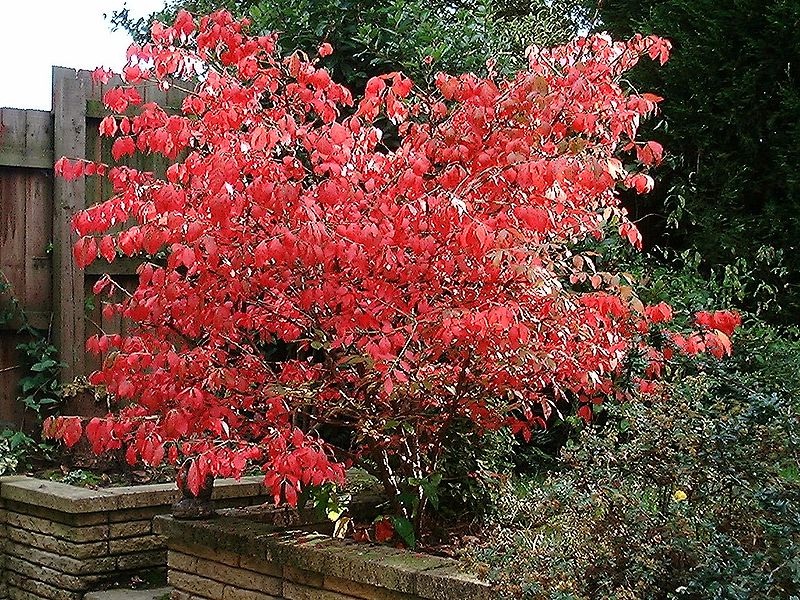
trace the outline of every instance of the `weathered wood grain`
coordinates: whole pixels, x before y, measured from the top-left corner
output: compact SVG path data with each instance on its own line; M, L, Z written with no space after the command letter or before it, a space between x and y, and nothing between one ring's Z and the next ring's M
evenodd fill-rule
M71 228L71 220L76 211L85 208L85 178L69 181L56 177L53 188L53 300L55 339L64 367L63 378L68 381L84 373L85 352L84 319L84 292L83 275L72 259L72 248L77 238ZM54 156L82 157L86 155L86 78L70 69L53 67L53 80Z
M53 165L53 125L51 113L46 111L10 109L2 108L0 112L0 166L51 169Z

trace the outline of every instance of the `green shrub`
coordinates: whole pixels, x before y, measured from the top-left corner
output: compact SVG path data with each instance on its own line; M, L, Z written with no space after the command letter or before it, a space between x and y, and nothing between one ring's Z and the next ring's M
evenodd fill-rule
M520 2L516 0L167 0L164 9L145 18L133 19L126 7L114 12L111 18L112 26L128 31L140 42L147 42L150 24L154 18L171 23L180 8L200 15L223 7L238 17L250 17L255 31L279 31L282 51L289 53L297 49L313 54L322 41L331 43L336 51L322 62L337 82L345 84L358 95L370 77L399 69L420 84L430 83L437 70L452 73L472 72L485 73L487 59L495 59L497 71L511 73L525 65L525 48L531 44L550 45L567 41L581 28L585 28L588 11L574 0L533 0Z
M739 378L725 373L699 372L680 381L671 400L635 402L609 407L602 432L587 428L561 454L561 469L541 483L518 482L500 498L488 540L470 551L469 561L508 597L564 599L703 598L800 598L800 410L788 396L760 393Z
M0 476L6 475L15 471L17 467L19 458L16 453L12 450L10 438L0 436Z
M32 469L43 463L51 463L56 460L57 454L52 444L31 435L14 427L0 428L0 476L22 472Z

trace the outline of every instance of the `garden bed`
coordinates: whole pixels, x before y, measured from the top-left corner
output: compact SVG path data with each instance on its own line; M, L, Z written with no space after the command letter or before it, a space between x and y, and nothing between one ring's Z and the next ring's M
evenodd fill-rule
M168 583L174 588L172 600L451 600L460 599L480 600L492 597L488 586L460 570L458 561L381 545L360 543L334 538L315 529L325 529L325 524L309 522L295 511L269 511L258 514L245 510L230 510L213 519L204 521L180 521L168 516L158 516L154 521L154 530L168 540Z
M151 583L163 582L166 568L166 546L164 538L153 530L153 517L168 512L179 494L174 483L97 489L87 489L62 483L26 477L0 478L0 600L80 600L87 591L128 584L133 580ZM269 499L258 476L232 480L218 480L214 488L214 503L220 507L259 504Z

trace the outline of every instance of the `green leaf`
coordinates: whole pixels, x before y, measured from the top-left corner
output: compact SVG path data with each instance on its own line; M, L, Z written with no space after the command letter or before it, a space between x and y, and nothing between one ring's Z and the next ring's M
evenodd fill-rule
M11 448L13 450L17 449L17 448L26 446L34 442L34 440L23 432L21 431L17 431L12 434L9 439Z
M42 372L51 368L57 365L57 361L50 359L38 362L31 366L31 370L37 372Z
M398 502L403 506L412 509L412 512L416 512L416 510L419 504L419 499L417 494L407 491L400 494L397 498Z
M414 549L416 545L416 538L413 525L407 518L396 516L389 517L396 532L403 540L410 549Z
M421 486L428 500L435 510L438 510L439 506L438 489L442 479L442 474L437 473L422 481L418 484Z

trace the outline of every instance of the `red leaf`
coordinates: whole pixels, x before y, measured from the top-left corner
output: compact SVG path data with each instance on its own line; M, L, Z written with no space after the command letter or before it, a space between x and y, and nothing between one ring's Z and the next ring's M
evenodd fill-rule
M91 264L97 257L98 253L98 248L94 237L86 236L77 241L73 248L73 254L77 267L84 268Z
M85 174L85 162L80 160L71 161L65 157L61 157L55 164L54 169L55 174L60 176L69 181L77 179Z
M284 483L284 496L287 503L292 507L296 507L297 505L298 495L297 490L294 485L288 482Z
M99 127L99 131L101 135L109 137L114 136L117 130L117 123L115 117L111 116L106 116L101 122Z
M184 36L189 36L195 31L195 23L192 14L182 8L178 13L173 28L180 34Z
M123 136L115 140L112 149L112 155L115 161L119 161L122 157L134 154L136 149L133 138L129 136Z
M116 247L113 239L110 235L106 235L101 238L99 246L99 251L101 256L109 263L113 261L116 257Z
M60 435L67 447L71 448L78 442L82 435L82 419L79 417L59 417L61 435Z
M99 67L93 70L91 77L94 83L101 84L106 84L110 81L113 76L113 72L107 68Z
M649 141L642 146L637 146L637 157L643 164L650 165L657 165L663 160L663 147L657 142L653 141Z
M394 79L392 86L392 90L398 97L405 98L408 96L413 86L411 79L405 77L401 74L397 74Z
M638 249L641 249L642 245L642 240L640 232L636 226L629 222L626 222L620 225L619 232L623 237L629 241L629 243Z
M390 540L394 537L395 531L394 527L388 518L381 518L374 523L375 536L375 540L381 544Z
M142 247L146 253L152 255L156 254L160 250L161 250L166 240L167 235L163 230L151 227L143 237L142 243Z
M190 467L189 467L186 484L189 490L193 496L197 496L202 488L204 478L201 475L197 460L192 460Z
M123 76L124 80L128 83L134 84L139 83L142 79L142 71L138 65L127 65L123 70Z

